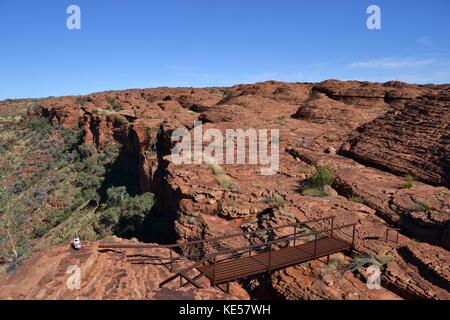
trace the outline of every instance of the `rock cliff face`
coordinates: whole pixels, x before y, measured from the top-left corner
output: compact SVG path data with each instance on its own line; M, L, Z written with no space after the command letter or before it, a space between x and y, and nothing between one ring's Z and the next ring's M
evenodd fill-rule
M334 264L326 266L318 262L286 269L266 278L262 276L240 281L235 290L246 288L252 297L262 298L313 299L449 299L449 270L442 267L442 262L448 261L450 244L449 135L448 86L417 86L398 82L374 83L331 80L316 84L269 82L225 88L179 89L162 88L98 93L83 97L68 97L49 99L41 103L44 114L56 125L83 128L85 141L103 149L110 141L118 141L124 146L119 170L129 170L137 192L154 192L158 201L154 213L166 222L167 229L161 230L167 237L164 241L180 241L335 215L338 224L357 223L356 246L359 255L392 256L393 260L385 265L382 280L383 290L375 292L366 288L364 270L347 274L341 280L335 277L336 265L351 261L351 256L335 257ZM172 161L171 151L175 144L170 137L174 130L182 128L193 134L195 120L203 120L203 129L215 129L224 135L227 129L279 129L279 172L271 176L260 175L261 165L176 164ZM334 182L327 190L329 195L318 197L303 194L298 190L320 165L329 165L333 170ZM66 297L65 293L56 294L53 280L49 280L44 291L29 294L23 293L23 298ZM114 297L103 288L91 294L86 289L85 298L121 298L130 294L121 289ZM398 243L383 241L387 226L401 229ZM168 297L163 291L146 295L140 288L138 297L161 298ZM415 175L420 181L405 187L405 174ZM207 298L211 292L191 294L196 298ZM152 233L147 240L159 241ZM14 287L14 280L8 280L9 286Z
M440 93L436 95L426 95L407 103L405 107L389 112L373 121L359 128L355 134L341 149L341 153L351 157L363 163L402 175L411 174L428 183L450 187L450 96L447 89L446 93Z

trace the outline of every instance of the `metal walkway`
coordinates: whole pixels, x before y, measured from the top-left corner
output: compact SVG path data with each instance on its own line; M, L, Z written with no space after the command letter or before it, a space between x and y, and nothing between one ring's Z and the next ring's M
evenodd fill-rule
M135 264L159 264L167 267L175 274L160 283L160 288L179 278L181 287L190 284L198 288L202 286L196 281L203 277L207 278L212 286L216 286L228 293L230 281L232 281L267 272L271 272L312 260L330 256L335 253L353 249L355 236L356 224L350 224L338 227L334 227L334 216L280 226L273 228L267 228L192 241L173 245L121 244L103 244L99 245L99 250L120 249L164 249L169 254L162 256L151 256L143 253L127 255L128 262ZM181 261L185 262L183 268L175 268ZM352 234L344 234L344 229L352 229ZM186 261L191 261L191 265L186 267ZM226 283L226 288L219 287ZM324 228L323 223L330 225Z
M214 284L220 284L225 283L249 276L284 268L311 260L327 256L331 254L347 250L351 248L351 244L337 238L325 237L315 241L293 247L284 248L277 250L271 250L251 256L224 261L215 264L210 264L197 268L202 273Z

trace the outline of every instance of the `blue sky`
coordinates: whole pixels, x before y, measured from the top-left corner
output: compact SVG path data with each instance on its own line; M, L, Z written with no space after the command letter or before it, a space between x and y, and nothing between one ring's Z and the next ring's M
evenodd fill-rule
M270 80L313 82L333 78L377 81L398 80L417 83L450 83L450 1L446 0L382 0L303 1L273 0L178 0L151 1L143 0L67 0L50 1L0 0L0 99L80 94L113 89L140 88L160 86L224 86ZM382 30L369 30L366 26L367 8L371 3L381 7ZM81 9L81 30L66 29L67 7L76 3Z

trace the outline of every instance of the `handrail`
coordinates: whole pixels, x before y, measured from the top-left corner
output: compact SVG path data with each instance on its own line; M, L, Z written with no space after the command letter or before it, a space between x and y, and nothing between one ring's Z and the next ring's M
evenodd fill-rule
M327 230L314 231L304 234L298 234L294 236L288 236L278 239L273 240L259 244L250 245L246 246L239 247L212 253L205 255L203 259L196 264L193 268L204 263L214 257L236 252L239 251L249 250L266 246L282 242L292 241L293 240L310 236L317 236L321 234L327 233L331 231L331 229ZM336 227L332 229L334 231L343 229L353 227L357 225L357 223L354 223ZM152 260L155 258L150 258L147 260ZM184 269L181 272L187 271ZM185 269L191 269L190 267Z
M335 227L334 226L330 229L309 232L305 234L298 234L269 241L264 243L245 246L212 253L205 255L203 259L196 263L177 272L172 276L160 283L160 287L161 287L179 277L185 277L185 273L198 267L199 266L212 259L214 259L214 267L217 261L217 257L223 255L236 252L238 251L247 250L251 251L253 249L266 246L270 246L269 255L272 250L272 245L280 242L284 242L293 240L313 235L315 236L315 240L314 257L316 256L316 248L318 237L321 234L343 229L353 227L353 231L352 248L354 245L354 234L357 223L353 223ZM202 273L203 274L210 273L210 269L209 271ZM270 264L269 267L270 270ZM214 284L214 278L213 281Z
M227 239L239 236L243 236L252 235L257 233L268 232L291 227L305 225L308 223L311 223L328 220L331 220L335 218L335 216L326 216L328 217L319 218L311 220L298 222L275 227L245 232L239 232L211 238L191 241L176 244L164 245L142 244L120 244L116 243L104 244L99 244L99 249L149 249L166 248L171 249L173 248L208 242Z
M402 229L398 228L389 227L386 229L385 238L385 242L388 242L388 238L390 231L395 231L396 233L396 239L395 243L398 243L399 241L399 234L401 230Z
M230 249L218 252L212 253L208 256L211 257L218 256L243 250L248 249L252 249L266 246L274 244L281 242L291 241L292 240L301 238L313 235L317 236L331 231L331 229L329 230L315 231L307 233L308 234L299 234L295 236L290 236L278 239L273 240L260 244L251 245L243 247L236 248L234 249ZM334 227L334 231L338 230L352 227L358 225L355 223L351 223L353 224L349 224L337 227Z
M250 235L263 232L274 231L279 229L292 227L297 226L305 225L307 223L312 223L327 220L329 220L336 217L334 216L329 216L325 217L307 221L288 224L280 226L263 229L260 229L252 231L236 233L212 238L199 240L195 240L190 242L186 242L185 244L195 244L216 240L221 240L238 236L243 236Z

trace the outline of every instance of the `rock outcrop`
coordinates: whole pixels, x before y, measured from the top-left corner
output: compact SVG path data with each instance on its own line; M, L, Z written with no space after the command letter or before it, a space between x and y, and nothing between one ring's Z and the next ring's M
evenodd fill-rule
M340 153L353 158L365 164L393 172L399 175L413 175L425 182L436 185L450 186L450 95L445 94L423 96L409 103L403 108L389 112L357 129L355 133L342 148Z
M346 274L340 279L336 278L337 267L351 262L355 257L348 253L335 259L331 265L315 262L278 271L270 277L260 276L237 283L231 297L246 297L241 288L246 288L254 298L315 299L449 299L448 278L450 271L441 264L448 264L450 243L449 136L448 87L411 85L398 82L376 83L329 80L318 84L269 82L223 88L179 89L162 88L98 93L83 97L68 97L48 99L41 102L43 112L54 124L83 129L85 142L103 149L111 140L123 144L123 166L133 167L138 192L152 191L158 200L153 213L166 221L167 230L161 230L170 240L183 241L335 215L337 225L357 223L355 246L358 255L394 257L383 268L381 291L372 291L367 288L364 270ZM171 137L173 131L181 128L194 135L195 120L203 120L203 130L213 129L225 136L227 129L279 129L279 170L272 176L261 175L262 164L221 164L213 161L180 165L172 161L171 152L175 144ZM94 249L87 248L86 259L101 265L109 280L93 273L92 280L76 298L194 298L225 297L213 289L199 291L187 288L180 291L169 289L155 290L152 278L159 279L168 272L154 267L130 266L111 271L111 260L117 259L115 253L95 253ZM39 254L26 263L30 266L54 260L52 269L44 269L35 278L23 268L6 282L6 297L33 298L72 298L75 294L59 288L67 262L57 269L61 257L71 263L79 258L55 248ZM322 164L332 168L334 181L321 196L303 194L301 188ZM385 234L388 227L400 228L399 242L385 241ZM419 180L405 187L405 174L415 175ZM25 283L27 278L42 284L38 291ZM137 277L148 279L138 286L135 282ZM315 228L327 227L319 223Z
M126 261L124 257L127 253L140 254L142 250L130 249L119 251L102 251L98 249L98 243L84 243L82 249L78 251L73 251L69 244L53 248L36 254L29 258L27 262L12 273L0 278L1 288L0 299L55 300L154 300L179 300L188 299L211 300L248 299L248 294L235 284L231 284L229 295L217 289L209 287L209 283L204 280L200 282L205 289L197 289L186 287L180 288L177 282L169 284L163 288L159 288L159 283L171 276L171 272L164 266L151 264L135 265ZM167 255L167 252L160 252L161 249L145 250L145 254L156 255ZM79 274L79 283L77 279Z

